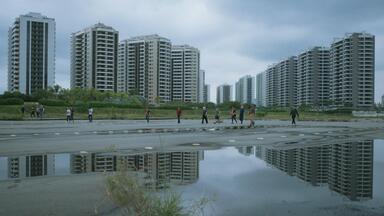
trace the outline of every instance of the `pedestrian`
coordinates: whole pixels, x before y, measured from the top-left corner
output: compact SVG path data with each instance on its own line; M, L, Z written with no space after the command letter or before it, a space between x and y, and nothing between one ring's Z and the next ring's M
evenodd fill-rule
M92 107L89 107L88 112L88 118L89 122L92 122L93 120L93 112L94 112Z
M148 124L149 122L151 113L149 109L147 107L145 114L145 118L147 122Z
M232 107L231 112L231 120L233 125L235 120L236 124L237 124L236 114L236 110L235 107Z
M214 124L219 123L220 123L220 113L218 108L216 108L215 113L215 120Z
M24 117L25 112L25 108L24 104L21 108L22 117Z
M249 113L249 117L250 123L249 127L254 127L255 125L255 119L254 121L256 112L256 106L254 105L252 105L251 110L250 108L248 115Z
M70 108L70 120L71 118L73 125L74 123L74 113L75 111L72 105Z
M32 106L30 116L31 118L35 118L36 116L36 110L34 106Z
M292 119L292 123L291 124L295 126L296 126L296 120L295 122L296 116L299 117L299 114L296 108L292 108L294 109L291 109L290 115Z
M244 110L245 112L244 107L242 104L240 110L239 115L239 119L241 124L243 124L244 116Z
M71 120L71 110L68 106L66 109L66 118L68 124Z
M43 118L43 114L44 116L45 109L43 105L40 105L39 110L40 116L40 120L44 119Z
M180 119L182 112L179 106L176 111L177 118L178 122L179 125L180 123Z
M38 104L37 103L36 110L36 117L39 118L40 118L40 108Z
M202 116L202 124L204 124L204 119L207 125L208 123L207 108L205 107L203 107Z

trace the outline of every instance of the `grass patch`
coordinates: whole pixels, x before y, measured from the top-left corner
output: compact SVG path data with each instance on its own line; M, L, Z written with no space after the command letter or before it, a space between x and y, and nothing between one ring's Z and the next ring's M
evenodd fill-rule
M179 193L169 191L164 189L160 191L153 190L140 183L140 178L127 171L119 171L106 177L106 190L108 198L116 205L118 206L123 215L157 216L185 216L204 215L204 209L210 201L209 199L205 197L193 202L191 205L183 205L182 195Z

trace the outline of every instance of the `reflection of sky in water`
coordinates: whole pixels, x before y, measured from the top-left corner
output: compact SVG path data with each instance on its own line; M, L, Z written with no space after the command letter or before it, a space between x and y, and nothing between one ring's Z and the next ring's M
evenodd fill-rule
M68 154L56 154L55 157L55 175L66 175L70 174L70 155Z

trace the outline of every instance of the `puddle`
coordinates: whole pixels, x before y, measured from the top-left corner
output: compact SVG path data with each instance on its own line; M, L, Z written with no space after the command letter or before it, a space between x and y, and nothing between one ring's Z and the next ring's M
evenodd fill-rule
M145 177L145 183L160 189L164 187L158 183L159 179L168 182L177 190L181 191L185 199L194 199L204 195L215 197L212 209L208 209L208 215L252 215L256 213L262 215L360 215L384 215L384 187L382 183L384 176L384 140L365 140L357 142L347 142L333 145L327 144L318 145L292 143L276 147L259 144L251 146L229 147L217 150L202 150L171 152L164 151L160 152L127 153L123 152L100 153L83 151L77 153L55 154L41 154L0 157L0 184L7 183L6 179L24 180L47 176L81 176L87 173L116 171L123 166L128 170L142 173Z

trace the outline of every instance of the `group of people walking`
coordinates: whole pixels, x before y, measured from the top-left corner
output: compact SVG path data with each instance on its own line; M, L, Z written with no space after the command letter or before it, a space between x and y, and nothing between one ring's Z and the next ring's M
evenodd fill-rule
M36 104L31 107L30 116L32 118L36 118L42 120L44 116L45 112L45 107L42 105ZM20 110L22 115L23 118L24 116L27 111L24 105L23 105Z
M252 105L248 112L249 126L249 127L253 127L255 124L256 106L254 105ZM232 107L230 111L231 122L232 124L236 123L237 125L237 112L235 107ZM203 107L202 116L202 124L204 124L204 121L207 125L208 123L208 112L206 107ZM242 104L239 113L239 118L240 124L243 124L244 120L245 110L243 105ZM216 108L215 113L215 117L214 115L215 120L214 124L218 123L222 123L220 116L220 112L218 108Z
M245 110L244 105L241 105L239 112L239 117L237 120L237 111L235 107L232 107L230 111L231 123L233 124L237 124L239 119L241 125L245 120ZM249 127L255 127L256 106L252 104L248 111ZM74 109L72 106L66 108L66 119L68 123L74 123ZM204 106L202 109L201 124L208 124L208 109ZM292 125L296 125L296 117L300 117L298 112L295 108L290 111L290 115L292 119ZM214 124L221 123L223 122L220 117L220 112L218 108L216 108L214 117L215 121ZM182 111L179 106L176 110L177 123L180 124L181 122ZM89 122L93 122L93 117L94 111L92 107L88 107L88 118ZM148 124L151 116L151 111L147 108L145 111L145 119Z

